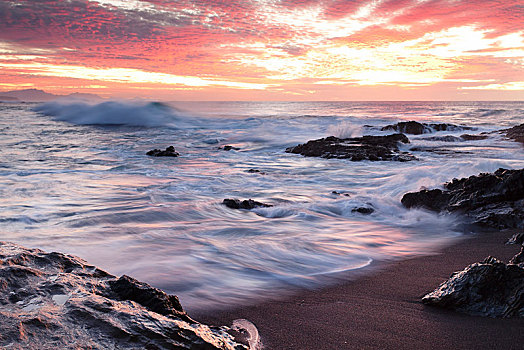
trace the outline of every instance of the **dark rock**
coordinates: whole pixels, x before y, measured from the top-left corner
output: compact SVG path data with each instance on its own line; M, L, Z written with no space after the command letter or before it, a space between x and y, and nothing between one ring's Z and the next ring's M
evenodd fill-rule
M431 133L437 131L448 131L467 130L471 130L472 128L464 126L458 126L453 124L441 123L430 123L430 124L413 121L406 122L401 122L391 125L387 125L380 130L385 131L392 130L403 133L410 134L418 135L426 133Z
M223 204L230 208L235 209L245 209L249 210L253 209L257 207L272 207L272 205L267 204L252 200L252 199L245 200L233 199L223 199Z
M173 146L169 146L163 151L159 149L154 149L147 152L146 155L150 156L159 157L178 157L179 155L179 153L175 151L175 149Z
M245 172L252 173L257 173L261 175L265 175L266 173L261 171L257 169L250 169Z
M467 154L471 154L473 152L464 151L460 151L439 147L432 147L421 146L417 147L414 147L410 148L410 151L415 152L428 152L443 155Z
M448 135L444 136L439 136L427 137L423 138L423 140L432 141L451 142L459 142L463 141L460 137L456 137L451 135Z
M444 189L424 190L417 192L405 194L401 201L406 208L420 207L435 211L460 212L473 219L474 223L500 228L524 228L524 169L514 170L499 169L494 173L483 173L479 175L461 179L455 179L444 185Z
M373 208L367 207L357 207L359 208L354 208L353 207L352 212L357 212L364 215L368 215L374 212L375 210Z
M524 317L524 264L519 265L512 263L506 264L492 257L488 257L482 262L470 265L460 272L456 272L436 289L422 298L423 303L447 308L474 315L494 317Z
M168 295L162 291L147 284L136 280L126 275L122 275L118 280L109 283L113 292L117 295L119 300L130 300L139 303L150 310L167 316L170 315L174 315L183 318L187 316L182 308L177 296L173 295Z
M508 138L512 139L518 142L524 143L524 123L505 130L503 130Z
M235 150L239 150L241 149L230 145L225 145L225 146L218 148L225 151Z
M343 193L336 191L332 191L331 193L335 195L341 195L349 197L351 195L347 193Z
M524 247L521 247L521 248L520 252L513 257L509 262L511 264L520 264L524 263ZM524 298L524 293L523 296Z
M422 139L424 140L431 141L452 142L459 142L470 141L483 140L488 138L488 136L486 135L463 134L458 137L450 135L426 137Z
M193 320L185 313L176 296L167 294L160 290L126 276L118 278L88 264L79 258L59 253L46 253L37 249L27 249L11 243L0 242L0 348L33 349L227 349L248 349L243 344L236 343L226 327L209 327Z
M517 232L519 233L515 233L506 243L507 244L511 244L524 245L524 232Z
M490 136L481 134L480 135L468 134L463 134L459 137L462 139L466 141L470 141L483 140L488 138Z
M364 160L377 161L385 160L404 161L416 160L416 157L408 153L399 151L398 147L398 143L409 143L409 139L403 134L394 134L385 136L366 136L354 138L341 139L333 136L321 139L308 141L307 143L285 149L287 153L291 153L300 154L304 156L313 157L332 158L349 159L353 161L360 161Z

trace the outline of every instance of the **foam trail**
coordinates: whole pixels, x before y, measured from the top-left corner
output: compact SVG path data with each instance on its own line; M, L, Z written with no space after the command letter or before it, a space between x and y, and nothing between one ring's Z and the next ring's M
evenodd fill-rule
M62 102L54 101L37 106L34 110L45 115L51 116L58 120L81 125L120 125L154 127L163 126L174 127L187 126L188 120L181 112L165 104L154 102L143 103L110 101L97 104L91 104L76 101Z
M238 337L242 337L244 341L248 343L250 350L262 350L262 345L258 331L255 325L251 322L245 319L235 319L232 324L231 329L239 333Z

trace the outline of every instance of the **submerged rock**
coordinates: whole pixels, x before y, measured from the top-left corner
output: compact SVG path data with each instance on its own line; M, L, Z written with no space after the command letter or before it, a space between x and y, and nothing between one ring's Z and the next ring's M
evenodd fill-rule
M401 122L391 125L387 125L380 130L385 131L392 130L403 133L417 135L439 131L450 131L469 130L473 129L471 127L461 126L445 123L422 123L414 121L410 121L406 122Z
M352 209L352 212L357 212L364 215L368 215L372 214L375 210L373 208L369 207L357 207Z
M218 148L225 151L236 150L240 150L240 148L229 145L226 145L222 147L220 147Z
M169 146L163 151L159 149L154 149L147 152L146 155L150 156L159 157L178 157L179 155L179 153L175 151L175 149L173 146Z
M0 348L83 349L248 349L235 341L226 327L210 327L194 321L185 313L176 296L167 294L160 290L127 276L118 278L76 257L59 253L47 253L37 249L27 249L11 243L0 242Z
M487 139L489 137L486 135L485 135L463 134L458 137L450 135L426 137L421 140L433 141L450 142L455 142L474 141Z
M505 130L503 130L508 138L512 139L518 142L524 143L524 123Z
M256 173L262 175L266 175L266 173L260 170L256 169L250 169L245 172L252 173Z
M341 139L333 136L321 139L308 141L307 143L285 149L287 153L291 153L300 154L304 156L313 157L332 158L349 159L353 161L360 161L364 160L377 161L387 160L400 161L407 161L416 160L417 158L406 152L400 152L398 148L398 143L409 143L409 139L403 134L394 134L385 136L367 136L352 138Z
M418 192L408 193L403 196L401 202L406 208L420 207L435 211L460 212L472 218L475 223L500 228L524 228L524 169L516 170L509 170L500 168L494 173L484 173L467 178L457 179L445 184L443 189L422 190Z
M253 209L257 207L272 207L272 205L263 203L250 199L246 200L232 199L223 199L223 204L230 208L235 209L245 209L249 210Z
M508 265L492 257L488 257L482 262L470 265L462 271L453 273L450 278L433 291L422 298L422 303L438 306L455 310L473 315L495 317L524 317L524 264L514 262L515 256Z

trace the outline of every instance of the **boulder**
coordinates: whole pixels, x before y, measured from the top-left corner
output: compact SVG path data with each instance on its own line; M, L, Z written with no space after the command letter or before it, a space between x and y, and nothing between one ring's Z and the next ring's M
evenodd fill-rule
M383 127L381 130L384 131L389 131L391 130L403 133L417 135L439 131L449 131L470 130L474 128L464 126L460 126L452 124L444 123L422 123L415 121L409 121L407 122L401 122Z
M453 273L449 279L432 292L425 295L422 299L422 303L447 308L473 315L495 317L524 317L524 265L521 260L518 264L515 256L508 265L492 257L488 257L484 261L470 265L460 272ZM524 255L522 249L520 255Z
M474 223L499 228L524 228L524 169L516 170L509 170L500 168L494 173L484 173L459 180L455 179L445 184L443 189L422 190L418 192L408 193L404 195L401 201L404 206L408 208L419 207L439 212L444 211L461 213L471 218Z
M308 141L307 143L285 149L287 153L294 153L309 157L335 158L344 159L348 159L352 161L360 161L364 160L377 161L387 160L400 161L407 161L416 160L416 157L406 152L400 152L398 148L398 143L409 143L409 139L403 134L394 134L385 136L367 136L342 139L332 136L326 138Z
M178 157L179 155L179 153L175 151L175 149L173 146L169 146L163 151L159 149L154 149L147 152L146 155L150 156L159 157Z
M250 199L246 200L232 199L224 199L222 204L223 204L230 208L235 209L245 209L250 210L259 207L272 207L272 205L263 203Z
M11 243L0 241L0 348L41 349L232 349L239 350L248 348L234 341L227 327L210 327L192 320L183 309L177 297L166 293L147 284L126 276L118 278L74 256L58 253L47 253L37 249L27 249Z
M508 129L503 130L503 132L505 132L506 137L507 137L514 140L518 142L524 143L524 123L519 125Z

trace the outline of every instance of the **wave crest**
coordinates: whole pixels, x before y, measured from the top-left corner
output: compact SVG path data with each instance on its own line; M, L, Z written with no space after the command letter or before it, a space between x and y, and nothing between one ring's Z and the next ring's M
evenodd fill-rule
M85 125L120 125L154 127L162 126L175 127L185 117L182 112L165 104L158 102L131 102L109 101L96 104L90 104L83 102L60 102L54 101L39 105L33 109L42 114L50 116L57 120L69 122L74 124Z

